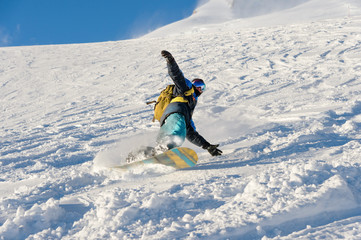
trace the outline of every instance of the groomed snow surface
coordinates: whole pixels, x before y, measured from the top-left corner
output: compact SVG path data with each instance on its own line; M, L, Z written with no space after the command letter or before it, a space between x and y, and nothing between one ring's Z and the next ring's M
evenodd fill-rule
M230 23L199 29L193 34L91 44L0 48L0 239L344 239L361 239L361 16L346 17L295 24L243 28L235 19ZM109 169L111 165L122 163L126 154L132 149L142 144L152 144L159 125L152 122L152 108L144 103L156 99L158 91L170 83L165 62L160 55L162 49L170 50L188 79L200 77L207 82L207 90L200 98L194 116L198 131L212 143L219 143L224 155L213 158L205 151L186 142L185 146L195 149L200 159L196 167L177 171L166 166L152 165L124 173Z

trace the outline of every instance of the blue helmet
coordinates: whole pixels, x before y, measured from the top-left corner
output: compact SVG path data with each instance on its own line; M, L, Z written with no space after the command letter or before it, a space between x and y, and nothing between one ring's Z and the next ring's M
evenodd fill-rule
M203 80L201 79L197 79L199 78L195 79L192 81L193 86L197 87L195 88L200 88L201 92L204 92L206 90L206 86Z

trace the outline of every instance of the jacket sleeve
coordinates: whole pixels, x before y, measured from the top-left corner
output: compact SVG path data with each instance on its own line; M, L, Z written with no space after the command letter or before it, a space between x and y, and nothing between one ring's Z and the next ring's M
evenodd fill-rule
M187 91L192 87L190 86L188 86L185 78L183 74L175 60L170 63L167 63L168 71L168 73L171 78L176 86L182 94Z
M211 145L210 144L210 143L203 138L195 129L193 121L191 121L191 127L190 125L187 129L187 133L186 137L188 141L189 141L197 146L204 148L206 148Z

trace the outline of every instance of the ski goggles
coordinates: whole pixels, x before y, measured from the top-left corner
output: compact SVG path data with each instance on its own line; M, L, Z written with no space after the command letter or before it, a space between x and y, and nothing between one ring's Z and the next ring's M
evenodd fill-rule
M206 90L206 86L203 80L199 79L194 79L192 82L193 86L194 86L199 90L202 92L204 92Z

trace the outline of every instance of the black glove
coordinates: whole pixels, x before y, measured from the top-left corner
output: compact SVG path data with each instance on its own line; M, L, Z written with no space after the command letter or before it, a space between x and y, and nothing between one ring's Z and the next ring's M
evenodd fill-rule
M162 50L161 53L162 57L166 58L167 62L170 63L174 61L174 59L172 55L172 54L165 50Z
M222 154L223 153L219 148L218 150L219 144L213 145L211 144L203 148L206 149L207 149L209 153L213 156L218 156Z

